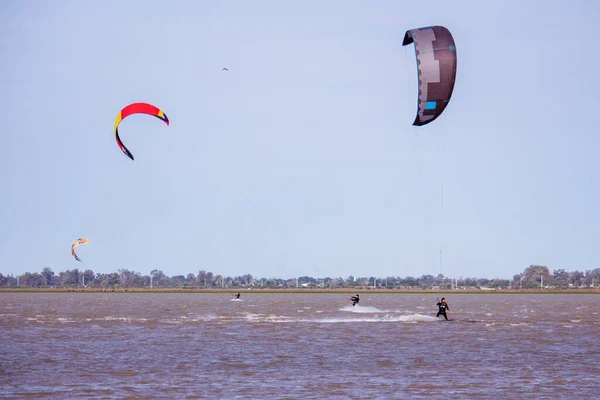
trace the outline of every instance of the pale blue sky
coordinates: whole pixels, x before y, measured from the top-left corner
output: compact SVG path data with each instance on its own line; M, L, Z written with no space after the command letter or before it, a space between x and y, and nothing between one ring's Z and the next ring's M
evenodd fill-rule
M157 268L170 275L208 270L219 274L273 277L316 276L401 276L429 274L510 278L531 264L546 264L550 269L585 270L600 267L599 83L600 4L593 1L323 1L12 1L0 4L0 106L3 111L0 153L0 272L4 274L82 268L108 273L123 268L145 273ZM458 53L458 75L453 97L443 116L425 127L413 127L417 100L416 65L413 46L400 46L406 29L443 24L453 33ZM131 161L118 148L111 129L121 107L140 100L162 107L172 122L169 127L149 116L133 116L121 123L121 138L137 159ZM75 238L87 237L91 243L78 249L83 265L71 258L70 245Z

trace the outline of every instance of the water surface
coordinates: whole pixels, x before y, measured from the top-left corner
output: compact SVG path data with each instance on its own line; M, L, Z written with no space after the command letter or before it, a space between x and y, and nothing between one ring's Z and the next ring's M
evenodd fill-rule
M0 340L3 348L0 363L0 398L207 398L230 399L242 398L387 399L393 398L562 399L596 399L600 391L600 309L597 295L456 294L447 296L453 321L447 322L436 318L435 294L361 294L361 303L354 308L343 294L278 294L243 292L239 302L230 294L102 293L0 293Z

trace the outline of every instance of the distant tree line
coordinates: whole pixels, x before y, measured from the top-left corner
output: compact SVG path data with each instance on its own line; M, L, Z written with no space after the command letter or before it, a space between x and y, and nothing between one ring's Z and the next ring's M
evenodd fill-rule
M569 272L559 269L552 272L545 266L531 265L520 274L514 275L513 279L461 278L449 278L442 275L423 275L419 277L356 277L318 278L306 276L285 279L275 278L256 278L249 274L234 277L224 276L201 270L196 274L167 276L161 270L153 270L147 276L124 268L112 273L95 273L89 269L83 271L78 269L66 270L57 274L48 267L39 272L27 272L18 276L0 274L0 287L57 288L192 288L198 289L223 288L325 288L329 289L370 287L380 289L427 289L431 288L452 289L521 289L598 287L600 283L600 268L583 272L579 271Z

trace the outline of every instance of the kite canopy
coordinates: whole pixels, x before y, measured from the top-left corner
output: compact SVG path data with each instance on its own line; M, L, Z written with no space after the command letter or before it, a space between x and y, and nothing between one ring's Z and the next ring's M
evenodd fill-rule
M405 34L403 42L403 47L414 42L417 62L419 91L418 96L418 109L416 118L413 125L420 126L425 125L433 121L442 114L451 98L455 82L457 63L456 47L452 35L445 27L439 26L426 27L408 30Z
M75 248L80 245L84 244L88 244L90 242L86 239L84 238L80 238L76 240L75 240L72 245L71 248L72 255L77 261L82 262L75 252Z
M144 103L134 103L127 106L121 110L117 116L115 121L114 128L116 140L122 152L134 161L134 158L132 154L126 147L122 142L119 136L118 127L122 120L130 115L135 114L146 114L154 116L158 118L166 123L166 125L169 125L169 120L165 113L160 109L150 104Z

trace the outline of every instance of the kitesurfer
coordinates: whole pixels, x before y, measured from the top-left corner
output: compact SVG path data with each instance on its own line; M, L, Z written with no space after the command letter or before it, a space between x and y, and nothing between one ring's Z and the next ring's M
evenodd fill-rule
M360 303L359 302L359 296L358 294L355 296L353 296L348 300L352 301L353 305L352 303L353 308L356 304Z
M448 319L448 317L446 311L450 311L449 306L446 301L444 297L437 303L437 305L439 308L439 309L436 316L437 317L439 318L440 315L443 315L447 321Z
M240 298L240 293L239 292L235 295L236 299L238 299Z

